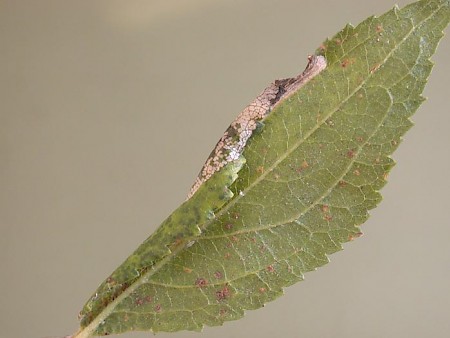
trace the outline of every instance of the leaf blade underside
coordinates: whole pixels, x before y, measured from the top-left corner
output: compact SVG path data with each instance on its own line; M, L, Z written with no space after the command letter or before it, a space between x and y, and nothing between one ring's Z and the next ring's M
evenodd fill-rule
M216 181L211 182L182 205L184 212L176 210L173 215L186 215L197 212L191 223L175 218L171 228L166 224L156 232L170 234L168 238L153 235L108 279L103 283L81 312L81 332L98 335L119 333L131 330L171 331L186 330L199 330L205 325L213 326L243 317L244 310L258 308L282 294L283 288L303 279L303 274L327 263L328 255L342 249L342 244L360 235L359 227L368 217L368 211L376 206L382 198L378 192L386 182L386 175L395 163L389 156L397 147L402 135L413 125L409 119L423 101L421 94L432 67L431 57L450 19L450 6L448 1L419 1L399 10L395 8L380 17L370 17L356 27L348 26L321 46L317 53L326 57L328 65L324 71L276 108L264 122L264 128L251 138L244 152L246 163L233 164L213 177ZM154 242L162 238L167 242L157 242L157 254L152 253ZM234 196L222 188L231 185Z

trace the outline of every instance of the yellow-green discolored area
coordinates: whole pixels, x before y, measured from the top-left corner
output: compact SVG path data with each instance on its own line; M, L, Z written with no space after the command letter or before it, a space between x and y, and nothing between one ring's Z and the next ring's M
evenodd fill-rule
M409 119L423 100L421 93L432 68L431 57L450 19L450 1L419 1L400 10L396 8L378 18L370 17L356 27L348 26L326 42L316 52L326 57L328 65L324 71L275 109L265 121L262 130L251 138L243 155L247 163L234 164L217 174L203 185L196 195L184 204L104 282L83 309L80 337L118 333L133 330L171 331L184 330L199 330L205 325L213 326L242 317L245 310L257 308L281 295L283 288L303 279L303 274L327 263L328 255L342 249L342 244L360 236L359 226L368 218L368 211L378 204L381 198L379 191L386 182L386 176L394 163L390 156L412 124ZM231 184L232 196L226 187Z

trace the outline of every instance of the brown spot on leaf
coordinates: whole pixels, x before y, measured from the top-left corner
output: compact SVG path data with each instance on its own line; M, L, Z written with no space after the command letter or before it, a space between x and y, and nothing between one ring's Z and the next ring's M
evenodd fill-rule
M364 140L365 139L361 136L357 136L356 139L357 142L362 143Z
M177 238L172 244L172 246L176 247L183 243L183 240L181 238Z
M353 172L355 176L360 176L361 173L360 172L358 169L355 169Z
M376 26L376 32L379 33L383 32L384 30L382 25L380 24Z
M344 59L341 64L342 69L343 68L346 68L349 64L350 63L349 59Z
M350 159L354 158L355 154L355 150L354 149L350 149L347 153L347 157Z
M135 300L135 304L138 306L140 306L144 304L144 300L140 298L138 298Z
M322 205L321 210L322 208L322 212L327 213L329 212L329 206L327 205Z
M200 288L206 287L208 285L208 281L204 278L197 278L195 282L195 285Z
M233 242L238 242L239 240L240 239L236 236L232 236L231 239Z
M266 288L262 287L260 288L259 289L260 294L261 293L265 293L266 292Z
M275 271L275 268L271 265L270 265L267 267L267 271L271 273Z
M156 313L157 312L161 312L161 307L162 309L161 304L157 304L154 309Z
M224 225L224 228L227 230L231 230L233 228L233 224L229 223L228 223Z
M341 45L342 44L342 40L338 38L334 40L337 45Z
M217 279L221 279L223 278L223 274L219 271L215 271L217 272L214 272L214 277Z
M263 166L259 166L256 168L256 172L259 174L263 174L264 172L264 168Z
M222 301L226 299L230 296L230 291L227 285L226 285L220 290L216 291L216 298L218 301Z
M339 181L339 183L338 183L340 187L344 187L348 184L344 181L343 180Z
M331 215L327 214L324 216L324 219L328 222L329 222L333 219Z
M364 234L361 232L358 233L349 235L349 241L351 241L362 236Z
M226 253L224 256L225 259L229 259L231 256L231 254L230 253Z
M376 72L381 66L381 64L375 64L370 70L370 74L372 74Z
M240 214L236 212L234 213L233 213L232 217L235 219L239 219L240 215Z

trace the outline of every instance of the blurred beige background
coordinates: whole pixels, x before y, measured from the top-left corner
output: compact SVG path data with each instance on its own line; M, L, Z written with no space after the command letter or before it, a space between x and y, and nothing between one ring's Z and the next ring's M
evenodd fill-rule
M380 14L394 5L393 0L367 1L346 0L336 1L203 0L117 1L0 0L0 261L1 267L0 336L7 338L60 336L77 331L77 313L98 284L141 243L184 198L194 178L216 141L237 113L274 79L295 75L305 67L307 57L326 37L335 33L347 22L357 23L371 14ZM345 246L346 250L332 256L330 264L316 272L307 274L305 281L286 290L287 295L259 310L248 312L244 319L199 333L179 332L169 337L334 337L448 337L450 330L450 178L449 88L450 84L450 39L447 35L434 58L436 65L425 93L429 98L415 116L416 126L410 131L395 157L398 161L383 192L385 200L363 227L366 236ZM126 333L123 337L150 337L151 333Z

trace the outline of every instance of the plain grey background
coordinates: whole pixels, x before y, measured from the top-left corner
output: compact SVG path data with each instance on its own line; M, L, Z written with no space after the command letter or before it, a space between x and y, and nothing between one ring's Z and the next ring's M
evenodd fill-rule
M304 69L307 55L348 22L357 23L372 14L381 14L395 4L390 0L368 1L345 0L337 1L202 0L118 1L0 0L0 262L1 266L0 337L11 338L62 336L77 331L77 313L100 282L137 247L184 198L201 165L224 130L240 110L274 79L292 76ZM286 289L286 295L262 309L248 312L244 319L198 333L180 332L170 337L347 337L448 337L450 330L450 207L450 151L449 115L450 39L446 36L433 60L437 62L424 95L429 98L414 117L416 124L394 156L398 162L383 193L385 199L362 229L366 236L345 245L345 250L330 257L332 262L316 272L308 273L305 281ZM123 337L149 337L152 333L127 333Z

